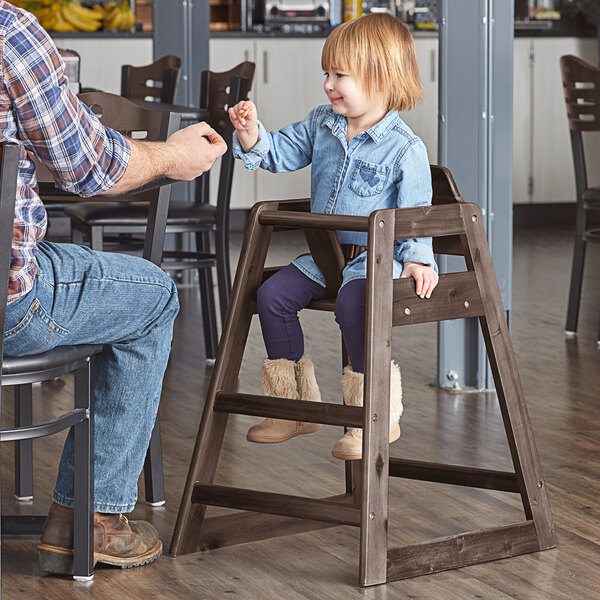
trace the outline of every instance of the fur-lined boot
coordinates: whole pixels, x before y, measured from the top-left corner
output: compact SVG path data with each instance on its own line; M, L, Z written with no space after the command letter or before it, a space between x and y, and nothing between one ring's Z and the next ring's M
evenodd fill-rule
M264 394L268 396L304 400L314 402L321 402L321 396L315 376L313 364L310 357L305 355L297 363L286 359L266 360L262 366L262 382ZM262 443L278 443L286 441L298 435L311 433L320 429L321 424L268 418L262 422L250 428L247 434L247 441Z
M399 419L403 411L401 377L398 365L393 360L391 364L390 395L390 425L389 442L391 443L398 439L400 435ZM332 455L336 458L344 460L360 460L362 456L362 429L350 428L335 444L332 450ZM346 405L357 406L363 406L364 374L355 372L348 366L343 369L342 384L344 401Z

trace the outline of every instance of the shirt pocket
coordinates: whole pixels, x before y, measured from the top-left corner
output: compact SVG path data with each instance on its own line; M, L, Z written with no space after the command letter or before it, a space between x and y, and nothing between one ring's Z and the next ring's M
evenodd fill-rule
M56 323L48 314L37 297L30 306L27 312L17 325L5 332L4 337L4 352L9 356L17 356L40 353L63 343L69 332Z
M389 176L389 167L379 164L371 163L361 160L357 160L356 165L352 174L349 185L350 189L359 196L363 197L367 197L379 194L382 192Z

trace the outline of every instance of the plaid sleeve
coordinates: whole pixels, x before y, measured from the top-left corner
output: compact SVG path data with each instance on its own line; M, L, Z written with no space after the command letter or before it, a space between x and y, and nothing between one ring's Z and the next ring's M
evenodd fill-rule
M120 134L102 125L94 114L78 100L69 88L68 81L64 73L64 64L53 42L34 16L26 12L20 12L7 34L1 59L5 85L13 104L14 115L20 139L50 171L58 186L70 192L83 196L93 196L111 188L121 179L129 163L130 149L128 141Z

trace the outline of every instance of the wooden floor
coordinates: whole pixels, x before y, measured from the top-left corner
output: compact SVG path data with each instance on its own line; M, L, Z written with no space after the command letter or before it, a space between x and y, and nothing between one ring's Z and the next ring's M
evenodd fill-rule
M357 588L358 529L341 527L176 558L164 556L154 564L128 571L100 567L89 585L39 573L35 539L2 539L2 596L7 599L184 599L319 600L384 599L461 600L470 598L547 600L551 599L590 600L600 598L600 353L596 345L600 301L600 247L589 247L579 337L567 340L563 333L572 244L570 229L524 229L515 232L512 328L514 345L560 541L557 549L366 589ZM431 385L436 376L436 325L420 325L395 329L393 352L403 371L405 407L401 439L390 448L393 456L502 469L511 469L499 408L493 393L450 394ZM210 374L203 356L198 294L192 289L183 289L161 409L167 494L166 507L153 509L141 500L132 516L153 521L168 549ZM246 443L245 431L256 419L232 415L217 476L218 483L319 497L344 492L343 463L331 457L330 450L341 429L324 426L318 433L272 447ZM516 495L404 480L390 481L390 546L488 526L506 524L522 519L520 501ZM35 502L20 505L13 500L13 451L10 443L2 446L2 511L33 514L47 511L62 440L56 436L35 443ZM339 332L330 314L312 313L303 315L307 352L313 355L324 399L341 402ZM244 361L239 391L259 391L259 364L265 356L257 321L253 323ZM72 384L68 379L38 386L37 416L42 417L70 403ZM279 242L272 264L279 264L298 253L300 240L288 238ZM2 418L6 424L12 422L12 394L5 394Z

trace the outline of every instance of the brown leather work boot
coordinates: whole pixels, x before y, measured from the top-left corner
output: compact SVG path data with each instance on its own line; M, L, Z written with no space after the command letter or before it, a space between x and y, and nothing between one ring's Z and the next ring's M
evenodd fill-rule
M129 568L151 563L161 555L162 543L155 528L147 521L129 521L123 514L94 513L94 565L99 562L124 568ZM53 502L43 528L39 549L40 564L42 571L50 573L73 574L73 509L64 507Z

